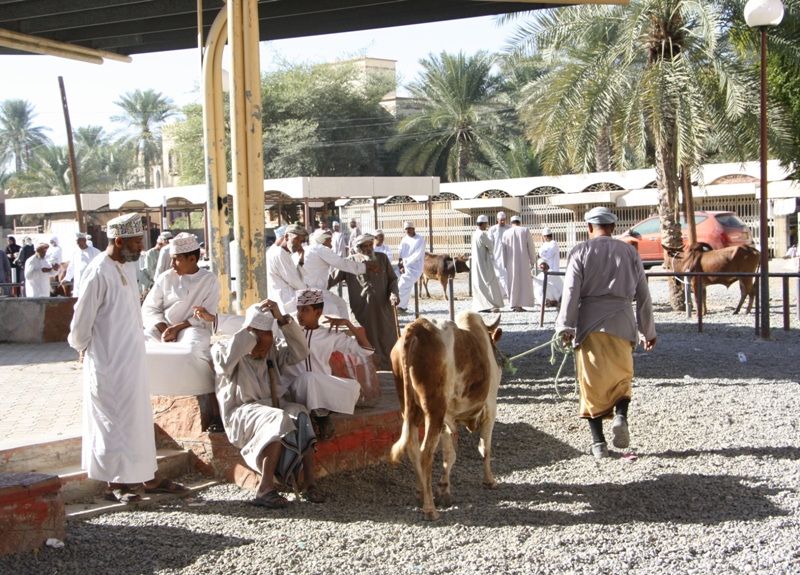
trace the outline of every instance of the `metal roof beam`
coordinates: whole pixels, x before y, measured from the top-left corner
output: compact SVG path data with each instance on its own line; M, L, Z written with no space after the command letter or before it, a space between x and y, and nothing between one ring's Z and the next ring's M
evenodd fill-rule
M7 21L16 21L31 18L39 18L63 14L108 8L119 5L152 3L154 0L72 0L68 1L62 0L27 0L23 2L6 2L0 0L0 22Z

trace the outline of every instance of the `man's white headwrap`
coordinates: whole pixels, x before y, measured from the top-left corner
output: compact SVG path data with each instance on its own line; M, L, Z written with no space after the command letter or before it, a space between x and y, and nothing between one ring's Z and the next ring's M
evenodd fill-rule
M50 242L55 243L57 247L59 245L59 241L57 236L53 236L50 238Z
M196 235L184 232L177 235L169 244L170 254L175 255L192 252L200 249L200 248Z
M357 247L360 247L364 243L368 241L373 241L375 240L375 236L371 234L367 233L364 233L356 238L355 242Z
M340 222L336 221L332 222L332 227L341 227Z
M512 216L510 221L513 223L513 222L517 222L521 223L521 220L519 216L515 215L516 216Z
M261 303L250 305L246 312L244 326L264 331L271 331L274 320L274 317L271 312L265 312L261 310Z
M323 244L332 237L332 233L327 230L317 229L311 236L311 241L318 244Z
M286 235L291 234L300 235L306 238L308 237L308 233L306 229L298 224L292 224L286 227Z
M479 215L476 221L479 224L484 223L488 223L488 217L485 215Z
M78 232L75 233L76 239L88 239L88 235L84 233Z
M383 235L384 233L385 232L381 229L377 229L373 231L374 236L380 235Z
M501 219L501 218L505 219L507 217L505 212L502 211L497 213L497 219Z
M415 229L415 226L413 222L409 221L405 221L404 224L404 230L410 228Z

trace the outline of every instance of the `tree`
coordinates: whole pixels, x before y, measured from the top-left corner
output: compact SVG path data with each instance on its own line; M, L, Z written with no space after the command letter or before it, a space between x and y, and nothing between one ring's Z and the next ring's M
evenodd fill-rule
M144 169L144 176L145 188L150 188L150 166L159 161L161 153L161 140L159 127L165 120L174 115L175 108L171 99L152 89L143 91L137 89L124 95L115 104L123 110L123 114L111 117L112 121L119 122L125 124L131 132L130 138L135 144Z
M396 78L383 73L359 70L353 61L341 61L328 64L292 63L280 62L277 70L262 75L262 119L264 134L265 177L274 178L302 175L313 176L382 176L394 174L394 159L386 152L385 144L396 131L396 119L381 106L382 98L396 88Z
M502 146L507 139L507 132L512 125L507 114L512 110L499 99L503 77L491 71L496 59L483 50L472 56L467 56L462 52L455 54L442 53L438 56L432 55L420 61L423 70L420 78L409 85L408 90L422 110L403 119L398 126L399 133L392 141L391 148L401 150L398 168L403 175L439 175L444 181L466 181L469 177L469 165L483 161L480 150L482 145Z
M629 6L582 6L535 13L529 23L519 26L511 43L517 51L540 51L549 67L547 73L525 86L519 106L527 134L541 158L545 172L589 171L599 164L601 153L606 152L614 169L627 169L633 160L645 158L649 141L653 144L662 238L668 247L682 247L679 214L679 170L694 171L703 164L710 140L740 161L758 158L758 81L744 61L737 57L730 41L730 28L718 6L709 0L633 0ZM773 106L772 143L774 147L791 145L785 124L780 121L780 109ZM683 290L673 282L670 299L674 309L682 307Z
M48 144L50 140L44 133L48 128L34 126L33 121L36 115L32 104L25 100L17 99L11 99L0 102L0 166L5 165L13 155L16 172L24 171L32 153L40 146Z

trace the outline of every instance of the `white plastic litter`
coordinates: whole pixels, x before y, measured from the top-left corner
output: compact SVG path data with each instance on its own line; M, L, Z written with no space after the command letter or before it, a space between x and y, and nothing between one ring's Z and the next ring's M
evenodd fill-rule
M46 545L52 548L62 548L65 546L64 542L56 538L50 538L46 540Z
M741 363L746 363L747 361L746 355L742 352L738 352L738 358Z

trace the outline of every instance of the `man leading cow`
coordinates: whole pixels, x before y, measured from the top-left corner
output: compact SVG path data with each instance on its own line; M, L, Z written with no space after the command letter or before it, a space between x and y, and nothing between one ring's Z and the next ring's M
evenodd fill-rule
M603 419L614 417L612 428L614 446L620 449L629 447L628 408L631 398L631 381L634 373L632 351L643 337L645 350L652 350L656 343L656 333L649 290L641 259L636 248L612 237L618 217L605 207L596 207L583 217L587 223L590 239L580 243L570 252L564 282L564 294L555 329L567 346L571 341L575 348L577 372L580 388L579 416L588 420L593 440L592 453L597 459L608 457L609 453L603 430ZM636 318L631 304L636 301Z

